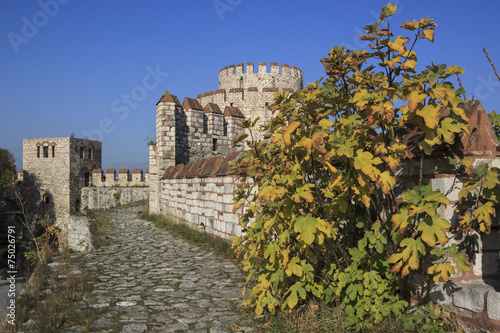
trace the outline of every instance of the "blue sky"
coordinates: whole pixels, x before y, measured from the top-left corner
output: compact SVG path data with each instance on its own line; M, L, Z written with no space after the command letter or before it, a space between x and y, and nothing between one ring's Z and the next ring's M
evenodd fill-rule
M355 38L365 25L373 22L380 9L387 1L361 0L268 1L260 0L200 0L178 1L156 0L104 0L98 1L68 0L15 1L0 0L0 95L2 102L0 122L0 146L14 152L18 168L22 167L22 138L77 136L102 139L103 145L103 168L148 168L148 151L145 138L154 136L155 104L165 89L182 99L217 89L219 70L227 65L250 62L277 62L297 66L303 70L305 83L315 81L325 75L320 61L334 45L345 45L350 48L364 48ZM416 49L420 70L432 61L465 68L462 80L469 99L473 95L480 100L487 111L500 111L500 85L482 50L483 44L500 71L500 26L497 22L500 11L500 1L438 0L401 0L392 2L398 5L399 11L393 18L393 26L426 16L434 18L437 26L435 43L421 42Z

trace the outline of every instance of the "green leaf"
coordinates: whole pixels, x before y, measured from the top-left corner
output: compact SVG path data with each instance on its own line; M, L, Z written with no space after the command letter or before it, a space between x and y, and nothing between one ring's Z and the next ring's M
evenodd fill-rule
M315 239L316 233L316 228L317 220L310 212L306 217L300 216L298 217L296 222L294 226L294 232L300 232L300 239L309 245L313 243Z

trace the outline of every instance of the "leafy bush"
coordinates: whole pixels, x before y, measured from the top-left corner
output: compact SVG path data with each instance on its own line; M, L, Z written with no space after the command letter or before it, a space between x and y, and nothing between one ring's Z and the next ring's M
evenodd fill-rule
M450 223L437 213L439 207L450 204L445 195L425 184L421 171L415 188L406 188L400 178L404 163L415 163L422 166L425 158L437 148L451 147L460 133L469 132L467 115L460 106L463 89L455 90L448 78L463 71L460 67L430 64L422 73L416 70L417 58L414 48L416 42L425 39L433 41L436 24L429 18L402 23L401 27L413 33L413 40L400 36L393 38L389 22L397 7L389 4L381 9L379 21L365 28L366 34L358 37L369 43L369 50L354 51L335 46L323 60L328 79L309 84L304 90L291 94L287 92L275 94L275 116L264 128L268 141L247 140L249 148L234 164L241 181L252 185L238 191L234 211L246 206L240 222L247 232L233 244L243 259L244 269L248 272L247 285L252 281L253 286L246 301L258 314L293 309L313 299L345 308L346 326L359 330L369 329L389 316L401 316L407 312L412 298L419 303L424 303L431 280L445 281L458 270L469 270L468 257L454 245L448 245ZM498 181L498 169L488 170L487 166L471 174L470 169L474 159L456 162L457 176L466 177L464 187L459 196L457 231L467 233L474 229L489 231ZM250 132L256 121L247 120L240 124ZM474 188L488 188L491 193L481 196ZM235 144L249 137L245 133L237 139Z

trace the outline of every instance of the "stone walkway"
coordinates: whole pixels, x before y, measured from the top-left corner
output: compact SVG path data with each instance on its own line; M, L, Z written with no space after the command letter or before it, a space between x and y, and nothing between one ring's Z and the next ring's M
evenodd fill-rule
M235 304L240 304L243 300L241 293L244 282L244 277L239 269L233 263L214 254L206 252L179 239L173 237L166 232L155 227L150 222L139 219L139 207L121 209L108 214L113 226L110 244L89 253L75 256L84 270L98 277L92 293L94 301L90 304L84 304L97 310L100 314L91 326L91 332L120 332L124 333L141 332L207 332L211 333L232 332L230 325L240 319ZM79 332L77 326L64 330L64 332Z

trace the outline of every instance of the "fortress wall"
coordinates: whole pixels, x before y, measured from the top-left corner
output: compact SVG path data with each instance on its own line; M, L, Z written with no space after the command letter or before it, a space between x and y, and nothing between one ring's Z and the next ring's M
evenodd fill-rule
M149 187L87 187L82 189L81 200L83 209L98 210L107 209L122 205L148 200L149 196Z
M189 163L185 165L179 165L168 168L161 181L161 213L196 228L204 228L207 232L222 238L228 239L233 236L241 236L241 228L239 224L239 219L243 212L242 208L233 213L233 200L237 188L243 186L236 180L236 176L229 174L230 169L228 162L238 156L239 152L234 152L225 157L221 156Z
M117 175L116 169L107 169L105 174L102 169L94 169L92 172L91 182L91 186L96 187L145 187L149 186L149 170L148 168L144 174L142 169L133 169L131 173L129 169L119 169L118 178ZM156 167L153 164L152 167Z

